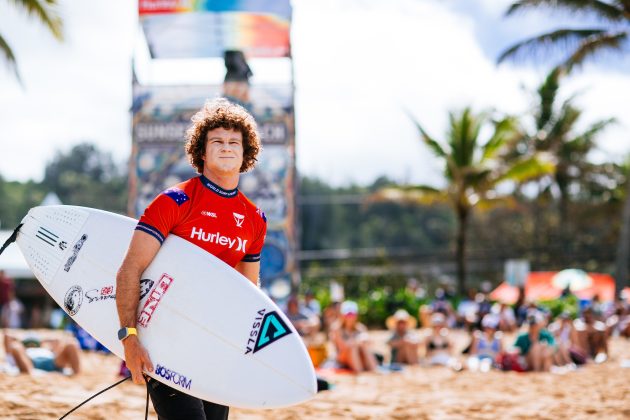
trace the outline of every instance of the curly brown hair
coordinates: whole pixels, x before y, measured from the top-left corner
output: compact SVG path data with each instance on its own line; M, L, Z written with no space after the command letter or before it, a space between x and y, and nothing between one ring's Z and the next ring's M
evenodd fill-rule
M253 117L246 109L223 98L219 98L205 102L203 107L191 118L193 124L186 132L185 150L191 164L199 174L203 173L206 142L208 132L217 128L222 128L241 132L243 141L243 162L240 169L241 173L246 172L254 167L259 153L262 149L260 138L257 131L257 125Z

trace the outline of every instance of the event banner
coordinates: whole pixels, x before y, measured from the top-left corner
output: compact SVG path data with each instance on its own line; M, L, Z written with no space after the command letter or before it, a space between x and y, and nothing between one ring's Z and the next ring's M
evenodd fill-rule
M239 50L244 52L247 57L286 57L290 55L290 32L291 10L290 0L157 0L138 0L139 16L152 58L185 58L222 57L225 50Z
M263 287L269 287L277 278L292 282L291 274L295 268L294 189L294 177L295 167L294 144L293 90L291 85L276 85L272 86L251 86L249 91L250 101L245 104L257 121L264 148L255 169L241 176L239 189L266 213L268 224L268 233L261 260L261 278ZM170 186L197 175L191 167L184 150L184 135L193 114L201 108L207 99L222 95L222 86L156 86L148 87L135 84L133 91L133 140L130 191L130 213L138 218L157 194Z

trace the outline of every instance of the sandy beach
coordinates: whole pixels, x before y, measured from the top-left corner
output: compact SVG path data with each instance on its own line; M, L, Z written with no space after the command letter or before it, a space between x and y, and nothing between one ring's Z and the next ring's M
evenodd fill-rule
M456 372L440 367L410 367L401 372L363 374L359 375L339 374L325 369L322 373L334 386L332 390L319 393L314 399L298 406L269 410L251 410L232 408L230 418L235 419L513 419L572 419L591 418L630 419L630 369L621 367L630 361L630 340L612 339L610 360L600 365L591 364L572 372L563 374L498 372L481 373L468 371ZM56 419L88 397L118 380L119 359L114 356L83 352L83 373L73 377L52 373L29 376L0 372L0 419ZM70 415L68 419L144 419L145 388L126 382L101 395ZM387 332L378 331L370 333L378 349L383 351ZM151 409L150 418L157 418Z

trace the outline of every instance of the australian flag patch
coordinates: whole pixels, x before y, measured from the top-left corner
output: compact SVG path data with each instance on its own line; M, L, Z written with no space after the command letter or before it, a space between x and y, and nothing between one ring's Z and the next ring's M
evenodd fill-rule
M162 193L164 194L172 199L179 206L189 200L189 198L187 194L182 190L178 188L171 188L166 190Z

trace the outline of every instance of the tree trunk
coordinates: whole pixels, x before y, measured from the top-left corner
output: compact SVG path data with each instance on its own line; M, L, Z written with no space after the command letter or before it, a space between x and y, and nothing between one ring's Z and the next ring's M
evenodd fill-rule
M457 210L458 223L457 227L456 250L457 277L458 293L462 296L466 296L466 263L467 227L469 215L469 209L458 205Z
M628 265L630 242L630 178L630 174L628 174L626 182L626 195L622 214L621 227L619 234L618 240L616 260L615 281L616 279L616 291L617 296L628 283Z
M573 239L570 234L569 201L567 190L561 190L561 194L559 202L559 235L561 243L561 248L562 256L561 260L564 268L569 268L573 264L571 252L571 248Z

